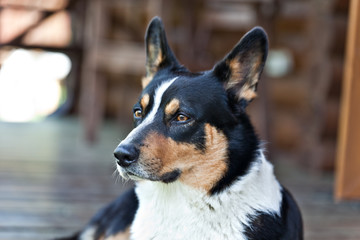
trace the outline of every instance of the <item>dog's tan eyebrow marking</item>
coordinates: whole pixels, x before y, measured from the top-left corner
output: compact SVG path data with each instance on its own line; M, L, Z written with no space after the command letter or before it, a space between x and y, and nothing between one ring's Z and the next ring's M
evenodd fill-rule
M171 115L175 114L178 110L180 106L180 101L177 99L175 98L173 99L166 105L165 110L165 114L169 116L170 115Z
M140 104L143 110L145 110L149 103L150 99L150 98L149 94L146 94L141 98L140 103Z
M141 81L142 87L144 90L146 86L152 81L153 77L154 76L144 76Z

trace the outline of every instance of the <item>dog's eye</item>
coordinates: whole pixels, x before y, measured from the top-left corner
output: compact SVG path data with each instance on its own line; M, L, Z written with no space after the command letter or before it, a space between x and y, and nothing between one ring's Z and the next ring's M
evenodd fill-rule
M189 117L186 116L182 114L178 114L176 118L176 121L181 122L185 122L190 119L189 118Z
M134 117L137 118L142 118L142 111L139 109L138 109L134 111Z

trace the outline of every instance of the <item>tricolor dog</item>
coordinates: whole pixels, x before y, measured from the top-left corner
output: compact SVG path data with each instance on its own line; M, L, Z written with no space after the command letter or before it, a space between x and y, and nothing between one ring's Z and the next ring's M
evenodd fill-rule
M133 109L135 127L114 151L118 171L123 178L135 180L135 187L125 193L95 216L83 231L78 234L74 239L191 240L294 240L303 239L301 214L294 200L287 190L279 184L273 172L273 165L266 160L259 140L246 113L246 107L256 96L257 85L266 60L268 45L267 35L262 28L257 27L248 32L230 52L226 57L215 65L212 70L196 73L191 72L179 64L167 42L163 25L160 19L155 17L148 27L146 35L146 75L142 80L143 90Z

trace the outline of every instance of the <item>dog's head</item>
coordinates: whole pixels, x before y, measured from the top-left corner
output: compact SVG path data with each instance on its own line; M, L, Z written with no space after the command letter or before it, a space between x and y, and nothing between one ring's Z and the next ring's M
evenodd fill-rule
M160 181L166 183L181 181L185 184L212 193L220 191L241 175L245 173L257 152L259 142L245 112L246 105L255 98L258 81L266 59L268 46L266 34L261 28L255 28L248 32L224 59L215 65L212 70L199 73L192 73L178 63L167 42L163 26L161 20L156 17L151 22L147 30L146 39L146 76L142 79L143 90L133 110L135 127L115 150L114 154L117 159L117 166L120 173L123 177L138 180Z

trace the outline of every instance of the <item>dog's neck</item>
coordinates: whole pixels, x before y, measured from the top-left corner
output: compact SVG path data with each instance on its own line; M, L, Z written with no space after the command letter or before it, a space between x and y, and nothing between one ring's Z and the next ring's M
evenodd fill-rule
M176 228L189 228L188 224L195 224L200 230L204 225L204 229L209 229L206 225L207 220L212 224L215 222L219 223L219 226L228 228L232 224L241 224L244 226L248 225L251 216L256 215L258 211L276 215L280 214L281 198L282 200L281 187L273 173L273 166L267 161L261 152L258 158L251 166L247 174L239 179L226 189L220 193L212 195L208 195L205 191L197 190L178 181L173 183L167 184L156 182L145 181L137 183L136 192L138 196L140 204L132 230L135 235L134 239L147 239L135 237L142 235L149 237L162 235L156 230L156 226L161 226L168 221L175 227L171 230L176 232ZM155 225L146 229L142 229L144 222L151 222ZM181 238L185 239L188 236L180 234ZM239 239L245 239L240 233ZM166 231L166 229L162 229L161 231ZM160 237L154 239L163 239ZM188 222L190 218L192 222Z

